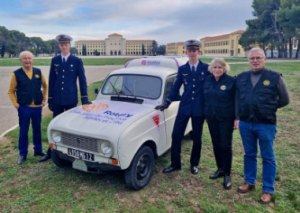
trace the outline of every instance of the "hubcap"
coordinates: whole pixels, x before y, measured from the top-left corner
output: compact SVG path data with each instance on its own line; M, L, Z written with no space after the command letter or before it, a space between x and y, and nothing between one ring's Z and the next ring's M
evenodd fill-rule
M150 156L147 154L145 154L141 156L138 162L137 167L137 179L141 181L142 180L147 176L150 169Z

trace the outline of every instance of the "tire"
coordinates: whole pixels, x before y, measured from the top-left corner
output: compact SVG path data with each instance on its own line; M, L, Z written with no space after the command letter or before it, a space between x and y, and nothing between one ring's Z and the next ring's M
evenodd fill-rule
M60 158L58 154L54 151L52 151L51 156L53 163L57 166L61 168L66 167L72 167L72 163L66 160Z
M154 167L154 163L155 161L153 152L151 148L147 146L142 146L136 154L129 167L125 172L125 180L127 185L135 190L139 190L145 187L149 182L150 181L153 174Z

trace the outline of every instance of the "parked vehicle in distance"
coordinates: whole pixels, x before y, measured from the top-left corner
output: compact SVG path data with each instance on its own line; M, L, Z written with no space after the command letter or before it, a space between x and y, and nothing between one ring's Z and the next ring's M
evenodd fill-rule
M178 67L186 63L189 59L185 57L172 58L164 57L151 57L147 58L134 59L128 62L124 68L114 71L108 75L103 84L96 98L91 105L79 106L63 113L52 120L48 127L48 137L52 153L52 160L59 167L64 167L68 166L86 172L97 172L111 170L125 170L125 180L128 186L136 190L143 188L148 184L152 176L154 167L155 159L167 151L171 146L171 136L180 101L180 93L178 96L178 101L174 101L168 108L162 112L154 109L156 105L161 104L165 99L169 93L173 85L177 75ZM191 131L191 125L189 124L186 130L186 134ZM181 95L184 89L181 88Z

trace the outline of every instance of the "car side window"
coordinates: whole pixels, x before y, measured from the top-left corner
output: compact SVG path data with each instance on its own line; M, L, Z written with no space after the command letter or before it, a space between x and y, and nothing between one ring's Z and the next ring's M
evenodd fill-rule
M176 79L176 75L174 76L168 77L166 81L164 93L164 99L162 100L166 100L166 99L170 92L174 84Z

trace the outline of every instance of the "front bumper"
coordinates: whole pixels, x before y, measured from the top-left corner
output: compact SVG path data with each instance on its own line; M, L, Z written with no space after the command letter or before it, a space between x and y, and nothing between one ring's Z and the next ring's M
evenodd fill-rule
M92 173L99 173L103 171L116 171L121 170L120 166L116 165L109 164L105 163L94 162L86 161L82 161L86 164L87 168L87 172ZM63 153L63 152L56 150L51 150L54 152L62 159L70 162L72 163L78 158L75 158Z

